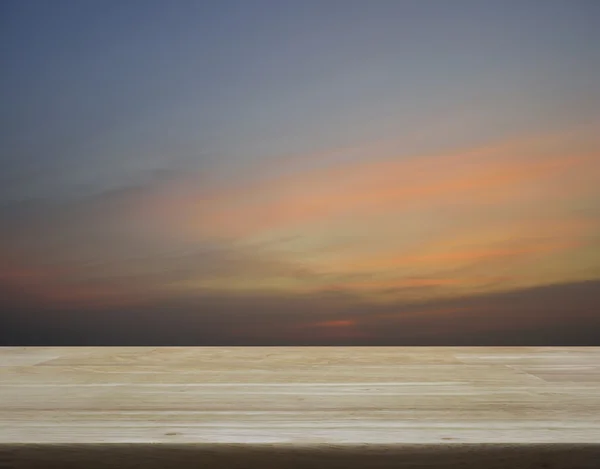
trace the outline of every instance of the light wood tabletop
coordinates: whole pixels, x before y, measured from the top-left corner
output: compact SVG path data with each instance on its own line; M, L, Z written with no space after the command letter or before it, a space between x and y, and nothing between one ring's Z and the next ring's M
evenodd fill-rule
M83 467L80 454L110 451L111 457L92 457L84 467L164 467L194 448L203 448L211 454L200 467L264 467L279 449L289 451L274 467L308 467L308 455L292 457L293 451L337 449L347 455L346 463L330 461L322 467L353 467L365 454L378 448L394 458L370 459L365 467L484 467L495 467L600 468L600 347L5 347L0 349L0 468ZM218 459L245 449L253 453L242 457L243 462ZM448 454L441 459L431 460L431 447ZM157 453L175 448L179 451L163 457ZM320 454L321 461L326 461L329 453ZM476 451L487 447L485 454Z

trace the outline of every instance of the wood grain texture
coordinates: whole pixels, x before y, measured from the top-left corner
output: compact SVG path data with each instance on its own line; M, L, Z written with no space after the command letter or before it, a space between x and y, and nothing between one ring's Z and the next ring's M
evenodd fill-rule
M600 347L245 347L71 347L0 347L0 468L91 467L165 467L180 460L178 467L287 467L420 467L482 467L600 469Z

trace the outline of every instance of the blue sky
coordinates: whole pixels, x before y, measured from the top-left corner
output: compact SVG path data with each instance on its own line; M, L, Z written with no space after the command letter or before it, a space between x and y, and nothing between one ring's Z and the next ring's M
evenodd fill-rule
M20 183L38 168L45 176L46 195L78 183L94 188L132 183L148 172L182 167L223 168L251 167L265 158L274 159L406 133L465 112L477 128L448 136L431 135L426 145L441 146L564 125L597 111L598 40L596 24L599 7L594 2L568 1L463 1L449 2L427 1L233 1L215 2L189 1L60 1L53 2L33 1L6 2L3 34L5 71L1 91L5 167L22 175Z

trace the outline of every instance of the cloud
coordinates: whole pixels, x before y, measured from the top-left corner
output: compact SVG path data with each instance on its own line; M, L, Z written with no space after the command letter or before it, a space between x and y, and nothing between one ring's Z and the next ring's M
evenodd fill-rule
M257 290L257 281L264 284L262 290L276 290L278 282L286 281L292 285L311 281L317 274L299 264L280 259L266 250L250 250L224 243L217 246L185 252L153 250L143 251L139 249L127 256L114 256L92 263L82 261L69 263L57 261L42 268L36 265L5 265L0 270L0 281L5 287L28 295L55 306L79 308L85 304L103 308L108 305L123 306L132 304L147 305L163 297L174 297L200 294L205 291Z
M91 315L85 306L77 310L57 308L45 303L26 303L0 296L0 306L13 314L0 316L0 342L5 344L106 345L330 345L590 345L598 342L600 326L600 281L590 281L531 288L415 304L399 302L382 305L351 296L318 294L295 297L276 295L263 296L239 294L204 294L196 297L164 298L149 305L112 308L107 306Z
M356 161L250 183L214 181L197 186L195 175L165 174L144 185L126 187L79 198L5 202L0 208L0 222L5 228L0 236L0 282L15 294L73 310L92 304L97 311L112 306L150 305L165 299L196 298L219 295L296 299L306 295L337 295L374 304L439 300L524 287L592 278L600 224L593 199L577 198L593 194L591 171L599 162L584 144L567 153L570 142L544 138L513 142L461 152L404 159L387 158ZM577 188L574 181L577 174L587 176ZM568 181L569 194L564 194L559 182Z
M371 154L368 161L355 161L244 184L195 192L193 183L150 194L137 211L167 224L174 238L223 237L244 238L261 236L273 232L301 230L346 219L358 219L378 214L382 217L398 215L415 207L425 211L440 208L462 211L516 204L541 203L573 197L578 189L573 186L570 194L566 195L549 182L572 172L583 174L596 163L595 154L584 148L557 154L553 147L556 143L556 138L518 141L454 153L406 158L383 158ZM579 190L584 191L588 186L580 186Z
M279 343L310 344L399 345L557 345L592 344L597 342L600 319L596 313L600 307L600 281L588 281L514 290L506 292L432 301L419 305L397 302L382 306L377 304L362 303L339 313L327 315L327 319L296 321L292 317L284 323L265 323L259 320L260 330L245 337L250 341L275 341L279 338Z

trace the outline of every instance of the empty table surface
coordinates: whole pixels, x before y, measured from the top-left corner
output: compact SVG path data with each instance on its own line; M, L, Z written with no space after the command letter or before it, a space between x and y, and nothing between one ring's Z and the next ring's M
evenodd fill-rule
M426 446L436 445L446 451L461 451L478 445L511 448L526 444L550 449L573 445L595 451L600 443L600 347L5 347L0 349L0 447L4 448L5 467L18 467L16 453L29 445L30 456L35 448L63 448L70 445L126 445L130 450L137 445L152 445L153 451L180 445L211 445L214 451L229 445L251 445L257 452L269 448L340 447L348 451L361 447L410 448L413 453ZM497 457L484 463L493 468ZM555 463L565 455L548 458ZM589 467L578 463L572 462L573 467Z

